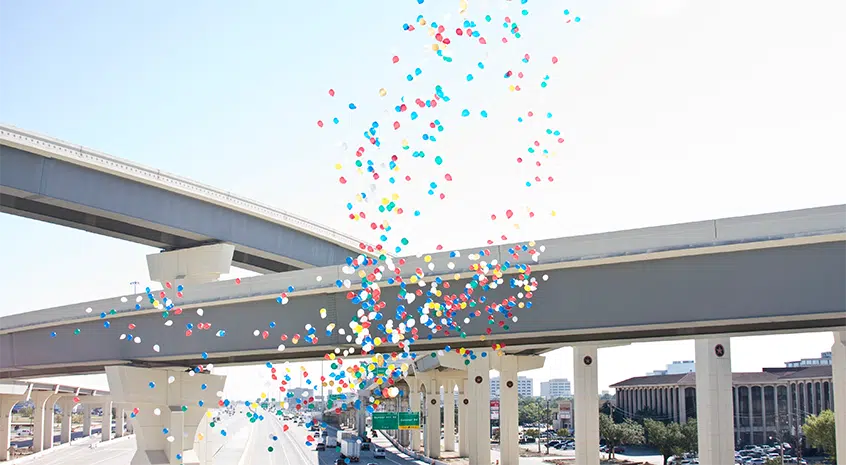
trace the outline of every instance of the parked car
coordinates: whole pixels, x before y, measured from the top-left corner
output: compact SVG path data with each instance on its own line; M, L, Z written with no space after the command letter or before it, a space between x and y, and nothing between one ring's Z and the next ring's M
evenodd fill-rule
M385 458L386 456L386 450L382 448L378 447L374 447L373 452L373 453L374 458Z

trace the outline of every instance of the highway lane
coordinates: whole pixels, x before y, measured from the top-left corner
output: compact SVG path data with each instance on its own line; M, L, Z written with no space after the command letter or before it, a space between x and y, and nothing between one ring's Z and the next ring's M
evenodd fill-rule
M136 450L134 436L118 438L104 443L100 442L100 436L96 435L75 441L58 449L51 450L38 457L26 461L25 464L31 465L128 465Z
M316 442L311 446L305 446L307 436L312 435L318 440L317 433L308 431L305 427L282 421L271 412L259 411L264 418L252 424L243 412L230 417L225 415L215 428L210 428L205 434L216 465L333 465L341 454L335 449L316 451ZM128 465L136 450L134 438L131 436L101 443L99 435L75 441L59 450L54 450L40 457L27 460L27 465ZM389 447L385 459L374 459L372 450L363 451L359 464L375 463L381 465L424 465L423 462L413 460ZM222 428L228 432L225 437L220 434ZM288 431L283 431L283 423L288 425ZM331 435L337 432L333 429L329 429ZM271 452L267 447L274 447Z
M12 439L11 444L15 445L20 448L32 447L34 440L31 436L27 439ZM84 437L83 432L81 431L75 431L71 433L71 441L74 441ZM54 442L53 440L54 447L59 445L61 440L61 434L54 434ZM91 435L95 434L99 435L101 428L92 428Z
M136 450L136 446L134 436L118 438L105 442L100 442L100 434L74 441L69 445L63 445L60 449L56 448L32 458L26 458L25 465L129 465ZM210 428L205 439L215 455L215 464L220 465L236 465L244 453L244 442L239 439L250 430L248 421L245 416L237 414L231 417L223 414L222 421L214 428ZM227 430L227 437L219 433L221 429Z

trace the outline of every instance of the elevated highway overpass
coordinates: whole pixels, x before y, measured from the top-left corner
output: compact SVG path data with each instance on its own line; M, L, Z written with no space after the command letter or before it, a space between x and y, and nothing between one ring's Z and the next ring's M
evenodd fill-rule
M328 266L343 262L348 255L360 253L367 245L348 235L286 212L203 184L84 147L6 125L0 127L0 211L11 214L74 228L171 251L218 243L229 243L235 246L233 261L237 266L262 273Z
M846 322L846 205L825 207L549 240L536 244L546 248L532 272L541 281L530 308L513 311L520 320L507 331L497 328L486 342L479 338L489 326L484 315L463 325L467 339L438 332L429 341L425 334L413 346L420 354L446 346L489 347L492 341L506 343L512 354L532 354L569 344L608 340L625 341L793 331L842 330ZM177 303L185 311L167 328L160 312L147 306L135 311L133 300L123 304L116 298L36 311L0 318L0 378L96 372L114 364L147 367L188 367L203 364L237 364L289 359L318 359L336 347L351 346L339 332L360 309L345 297L352 290L336 284L346 279L358 280L340 265L253 277L240 282L217 282L190 287ZM402 268L402 276L410 276L417 267L428 270L426 282L438 275L451 280L458 271L461 279L451 283L454 291L467 283L468 269L479 250L464 250L454 259L447 253L432 255L431 264L412 258ZM281 335L303 334L307 323L316 326L319 341L315 344L285 342L286 350L277 351ZM382 300L389 303L385 319L391 318L399 288L382 283ZM495 246L483 260L504 262L510 258L509 246ZM514 294L507 284L486 293L489 302L500 301ZM212 322L212 329L184 337L187 323ZM292 285L287 305L277 304L276 297ZM109 330L97 315L112 310ZM142 343L127 342L118 336L130 333ZM323 328L332 321L338 326L329 337ZM268 339L252 336L255 330L270 332ZM326 320L318 315L321 307L327 310ZM412 315L419 302L407 306ZM226 330L225 337L216 337L217 330ZM386 344L380 350L393 350Z

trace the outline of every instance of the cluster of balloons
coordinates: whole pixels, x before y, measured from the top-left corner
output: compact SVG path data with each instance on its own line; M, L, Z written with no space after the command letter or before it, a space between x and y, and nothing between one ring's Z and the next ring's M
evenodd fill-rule
M437 335L471 337L464 328L478 318L486 322L485 331L476 337L483 341L519 321L519 311L532 309L532 299L539 286L529 263L537 262L545 247L529 242L507 247L508 261L493 260L489 248L469 254L470 267L456 270L460 251L449 252L445 266L455 274L445 277L432 255L423 256L424 266L403 272L407 260L390 256L402 253L411 241L392 225L398 215L422 216L413 196L402 197L396 187L400 184L415 185L411 175L399 175L402 168L414 173L416 164L427 163L437 171L435 177L424 181L418 197L446 200L448 186L459 177L449 170L446 155L431 155L442 136L451 130L444 115L460 115L459 122L477 115L484 122L490 114L483 108L452 109L445 85L438 83L422 94L406 98L401 91L378 87L378 96L391 100L387 121L369 121L361 127L360 143L348 162L336 163L335 170L354 169L337 179L351 190L346 206L350 220L368 222L371 230L379 234L375 245L360 244L363 254L348 258L341 271L348 276L333 283L339 289L346 289L346 299L358 309L351 321L329 321L319 327L308 324L292 335L278 330L276 321L269 321L266 328L254 328L251 334L264 340L279 340L278 351L284 351L287 344L317 344L322 336L340 335L350 346L337 347L323 357L330 367L330 373L315 378L302 366L297 374L287 365L282 372L267 361L267 376L278 387L280 399L262 393L259 399L245 402L249 422L265 421L264 411L312 411L319 407L313 394L297 395L292 386L295 375L309 386L331 393L326 407L337 414L352 409L373 412L386 400L404 395L398 382L407 375L415 358L456 352L467 364L489 353L485 350L449 346L421 355L413 349L419 340L431 341ZM460 22L450 27L422 16L402 25L403 32L427 34L428 50L441 61L452 64L457 56L450 53L453 48L486 47L497 35L490 13L478 21L467 17L467 1L459 1ZM527 141L525 153L516 155L516 163L535 171L519 184L527 187L555 181L540 171L564 141L561 130L550 124L553 114L545 112L545 129ZM136 297L135 308L141 311L144 297L152 308L160 310L164 326L171 326L183 312L173 299L184 299L185 287L166 283L162 292L145 288L145 295ZM505 229L520 228L520 221L536 217L533 208L502 208L490 214L496 239L487 239L488 246L507 239ZM509 92L524 91L534 58L527 52L503 74ZM463 85L476 85L493 67L481 58L467 61ZM517 21L504 16L499 42L505 46L521 39L523 33ZM422 66L412 66L398 71L408 85L433 77ZM203 320L204 310L196 310L199 321L185 321L184 337L191 337L195 331L211 331L214 322ZM277 304L286 305L296 289L291 285L276 297ZM396 302L382 297L383 285L398 286ZM495 301L486 294L492 289L510 289L508 296ZM517 116L518 125L538 118L532 110ZM352 122L360 106L352 101L344 104ZM105 328L111 328L109 317L117 314L114 309L99 314ZM139 345L142 338L123 332L119 338ZM501 354L506 345L492 340L490 350ZM369 387L371 395L363 399L350 393ZM219 392L218 407L228 407L233 403ZM211 370L212 364L198 364L191 374ZM394 147L386 135L400 132L400 142ZM520 16L528 16L527 0L520 0ZM564 9L565 23L582 21ZM549 87L550 75L543 73L538 87ZM320 321L330 317L325 307L317 311ZM227 337L226 328L215 328L215 337ZM345 127L337 115L330 118L334 126ZM400 56L392 55L391 62L401 68ZM307 436L304 444L311 446L316 438ZM174 440L166 428L162 431L168 441ZM365 358L353 363L346 360L353 356ZM341 93L329 88L330 99ZM554 66L560 60L554 55L549 59ZM137 330L132 322L127 331ZM316 124L325 129L323 119Z

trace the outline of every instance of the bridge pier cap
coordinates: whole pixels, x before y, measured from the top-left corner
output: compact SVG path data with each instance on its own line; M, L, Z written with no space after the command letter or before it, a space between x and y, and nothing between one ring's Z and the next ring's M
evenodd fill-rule
M195 444L194 437L200 423L210 408L216 408L219 398L217 393L224 389L226 376L201 374L175 369L152 369L120 366L105 368L113 400L140 410L130 421L135 435L137 449L132 461L132 465L150 465L155 463L182 464L187 451L192 454ZM169 432L162 434L165 429Z
M185 284L202 284L217 281L221 275L229 273L235 249L235 245L221 243L177 250L168 251L147 255L147 260L150 279L160 283L164 286L165 282Z

